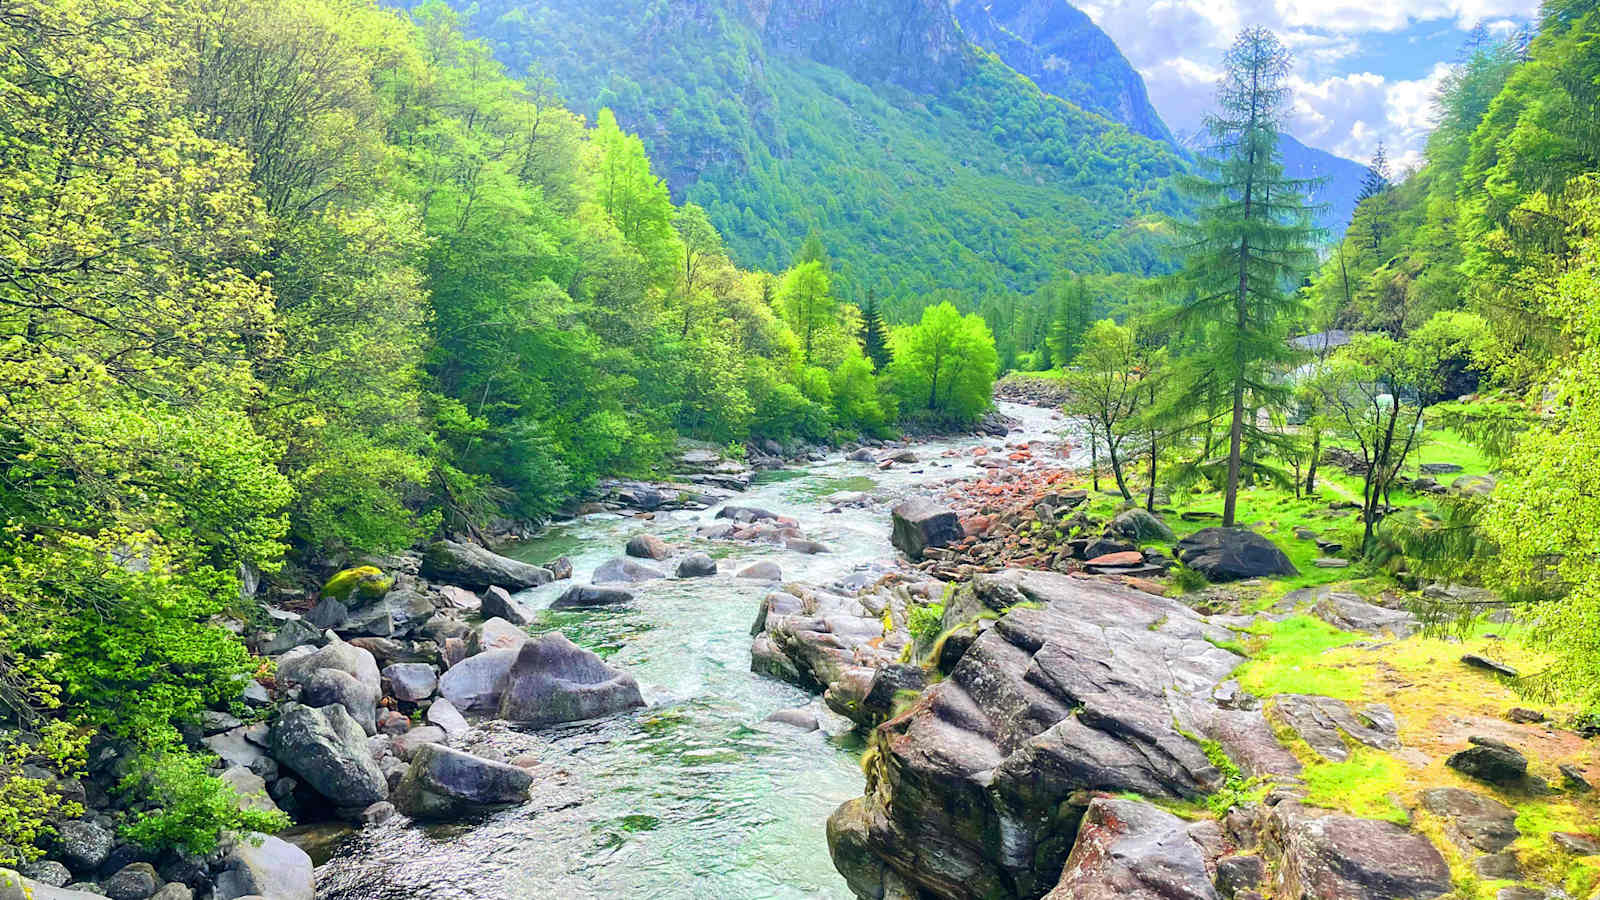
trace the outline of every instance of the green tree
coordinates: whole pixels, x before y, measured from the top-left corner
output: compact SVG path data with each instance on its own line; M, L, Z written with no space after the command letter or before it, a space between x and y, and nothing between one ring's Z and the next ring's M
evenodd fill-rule
M1191 178L1186 184L1201 205L1197 221L1184 227L1189 249L1183 271L1175 278L1182 301L1177 320L1193 333L1205 333L1183 365L1206 371L1227 388L1231 410L1223 525L1234 525L1243 446L1251 437L1260 437L1254 410L1281 401L1285 391L1274 375L1293 358L1284 338L1298 303L1287 288L1316 262L1311 248L1314 232L1304 205L1305 183L1284 176L1278 150L1279 129L1287 98L1288 52L1268 30L1246 29L1228 52L1218 94L1220 110L1207 123L1215 156L1202 156L1200 163L1213 179Z
M1132 499L1124 469L1124 447L1139 429L1138 417L1145 406L1146 394L1141 381L1143 377L1141 354L1131 329L1108 319L1094 323L1085 333L1073 368L1066 373L1067 402L1063 408L1068 416L1086 427L1093 437L1096 449L1105 447L1117 487L1125 499Z
M875 371L882 372L886 367L890 359L887 332L879 311L875 291L869 289L866 301L861 311L862 327L860 339L863 350Z
M800 263L784 275L777 290L776 300L788 323L800 337L803 365L811 365L820 347L837 327L837 303L832 293L831 280L821 261L813 260Z
M997 360L993 336L980 316L973 314L962 316L950 302L926 307L918 324L895 328L889 337L892 359L888 371L905 410L916 410L933 419L955 423L971 423L990 407Z
M1093 299L1083 275L1072 278L1053 281L1045 287L1047 307L1050 311L1047 345L1057 366L1067 366L1074 360L1085 339L1085 334L1091 325Z

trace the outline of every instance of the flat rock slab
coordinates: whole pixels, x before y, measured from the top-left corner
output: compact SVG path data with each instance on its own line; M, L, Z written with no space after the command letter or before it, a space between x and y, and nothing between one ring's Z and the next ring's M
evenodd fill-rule
M1349 740L1389 752L1400 750L1396 721L1392 711L1381 705L1370 706L1358 712L1353 712L1344 701L1325 696L1284 694L1273 698L1269 714L1272 720L1290 729L1318 754L1331 762L1344 762L1350 755Z
M1343 592L1331 592L1319 597L1312 610L1314 615L1343 630L1374 634L1388 633L1402 639L1416 632L1419 624L1415 616L1407 611L1389 609L1369 603L1356 594Z
M1268 854L1278 859L1272 874L1273 896L1307 898L1314 900L1431 900L1453 891L1454 886L1449 867L1439 852L1423 835L1389 822L1357 818L1303 806L1294 800L1283 800L1267 814L1265 841Z
M1424 790L1420 796L1423 807L1446 821L1448 833L1459 846L1470 847L1488 853L1499 853L1516 840L1519 834L1515 824L1517 811L1494 799L1477 792L1455 787L1443 787Z

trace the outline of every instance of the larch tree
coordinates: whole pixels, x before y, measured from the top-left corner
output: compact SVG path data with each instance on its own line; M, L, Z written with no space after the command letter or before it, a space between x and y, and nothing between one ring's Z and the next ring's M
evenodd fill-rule
M1223 525L1234 525L1243 447L1247 442L1265 439L1255 421L1258 408L1281 401L1287 389L1275 378L1293 359L1285 335L1298 302L1289 287L1317 262L1312 248L1315 234L1306 205L1307 182L1285 177L1279 151L1280 124L1286 110L1289 53L1269 30L1255 28L1243 30L1227 54L1218 93L1219 110L1206 121L1212 149L1198 160L1210 177L1189 177L1184 184L1200 205L1196 221L1182 227L1188 245L1185 266L1174 278L1179 295L1178 324L1193 332L1204 332L1208 339L1196 342L1186 365L1211 374L1227 388L1230 411Z

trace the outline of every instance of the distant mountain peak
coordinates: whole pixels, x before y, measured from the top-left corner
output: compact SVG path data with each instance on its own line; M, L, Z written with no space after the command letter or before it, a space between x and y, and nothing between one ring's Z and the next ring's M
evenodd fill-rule
M1149 100L1144 80L1123 55L1114 41L1086 14L1065 0L951 0L951 7L967 39L997 55L1004 63L1034 81L1040 89L1126 126L1135 133L1176 146L1173 136Z
M745 5L769 49L791 53L844 71L866 82L891 82L917 92L938 93L956 86L969 71L966 44L950 10L949 0L745 0Z

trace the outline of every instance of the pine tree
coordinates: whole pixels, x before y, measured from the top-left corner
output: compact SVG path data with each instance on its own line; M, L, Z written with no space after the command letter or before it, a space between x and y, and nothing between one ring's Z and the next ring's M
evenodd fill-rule
M1357 198L1358 203L1379 195L1388 190L1391 185L1391 175L1383 142L1380 141L1364 175L1362 185Z
M861 337L863 348L868 358L872 361L875 371L881 372L890 360L890 355L885 327L878 309L875 291L869 289L865 303L861 311L862 328Z
M1080 275L1068 281L1064 280L1053 282L1046 289L1051 295L1048 335L1044 346L1048 348L1057 366L1068 366L1077 354L1091 325L1093 300L1084 278Z
M1189 247L1184 269L1174 278L1181 300L1176 323L1204 340L1194 340L1187 365L1202 375L1195 384L1215 380L1227 390L1231 412L1223 525L1234 525L1243 446L1263 440L1255 412L1261 407L1282 401L1285 389L1274 376L1293 359L1285 334L1297 302L1289 289L1316 260L1312 249L1315 233L1304 200L1310 184L1285 177L1279 154L1279 129L1287 101L1288 52L1269 30L1255 28L1242 31L1225 58L1225 73L1218 88L1219 111L1207 120L1212 149L1198 161L1213 178L1191 177L1184 182L1199 204L1197 221L1183 228Z

